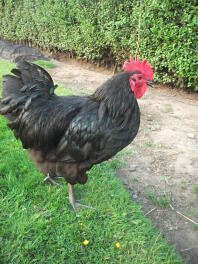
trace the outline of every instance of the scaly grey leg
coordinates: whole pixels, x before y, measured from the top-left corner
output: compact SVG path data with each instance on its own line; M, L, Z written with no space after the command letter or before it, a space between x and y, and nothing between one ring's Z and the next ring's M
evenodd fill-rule
M70 203L72 206L76 214L77 208L77 207L74 194L74 186L72 184L68 183L69 193L69 199Z

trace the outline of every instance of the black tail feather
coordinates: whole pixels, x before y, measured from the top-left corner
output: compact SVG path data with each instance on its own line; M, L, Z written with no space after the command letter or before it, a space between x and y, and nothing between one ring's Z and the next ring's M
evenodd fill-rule
M0 114L4 115L11 122L9 126L13 129L17 127L23 114L28 110L34 100L35 100L39 97L42 97L46 99L54 93L55 86L51 77L44 69L37 65L24 61L20 61L17 65L17 69L12 69L11 72L15 75L4 75L2 83L2 98L0 101Z

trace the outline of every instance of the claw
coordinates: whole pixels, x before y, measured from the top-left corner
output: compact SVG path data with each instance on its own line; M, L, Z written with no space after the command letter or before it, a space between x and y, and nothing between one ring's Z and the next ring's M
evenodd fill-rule
M49 182L53 184L54 185L58 185L59 187L60 184L56 182L52 177L51 179L49 172L47 176L43 181L44 185L46 182Z
M76 203L77 208L81 206L82 207L88 208L91 209L95 210L97 209L91 206L88 206L80 203Z

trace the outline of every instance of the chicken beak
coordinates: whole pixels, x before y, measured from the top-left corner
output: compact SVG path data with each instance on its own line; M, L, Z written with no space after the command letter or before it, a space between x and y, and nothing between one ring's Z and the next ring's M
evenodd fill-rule
M154 81L149 81L151 80L147 81L147 85L151 87L153 87Z

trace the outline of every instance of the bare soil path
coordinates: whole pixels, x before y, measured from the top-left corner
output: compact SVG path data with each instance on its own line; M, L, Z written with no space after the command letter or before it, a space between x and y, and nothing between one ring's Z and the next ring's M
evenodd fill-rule
M198 182L198 95L179 92L173 89L168 89L157 85L153 88L148 90L147 94L139 102L141 113L141 125L139 133L136 138L128 148L130 154L127 159L125 167L117 173L119 177L131 194L132 199L140 202L145 213L151 219L153 223L167 238L182 255L186 259L187 263L198 264L198 226L195 227L191 220L198 223L198 194L194 191L194 187ZM111 77L111 73L97 71L81 65L73 61L63 62L54 61L57 67L49 70L56 82L64 85L70 88L77 94L83 94L90 93L106 80ZM187 216L190 220L187 219L183 216Z

